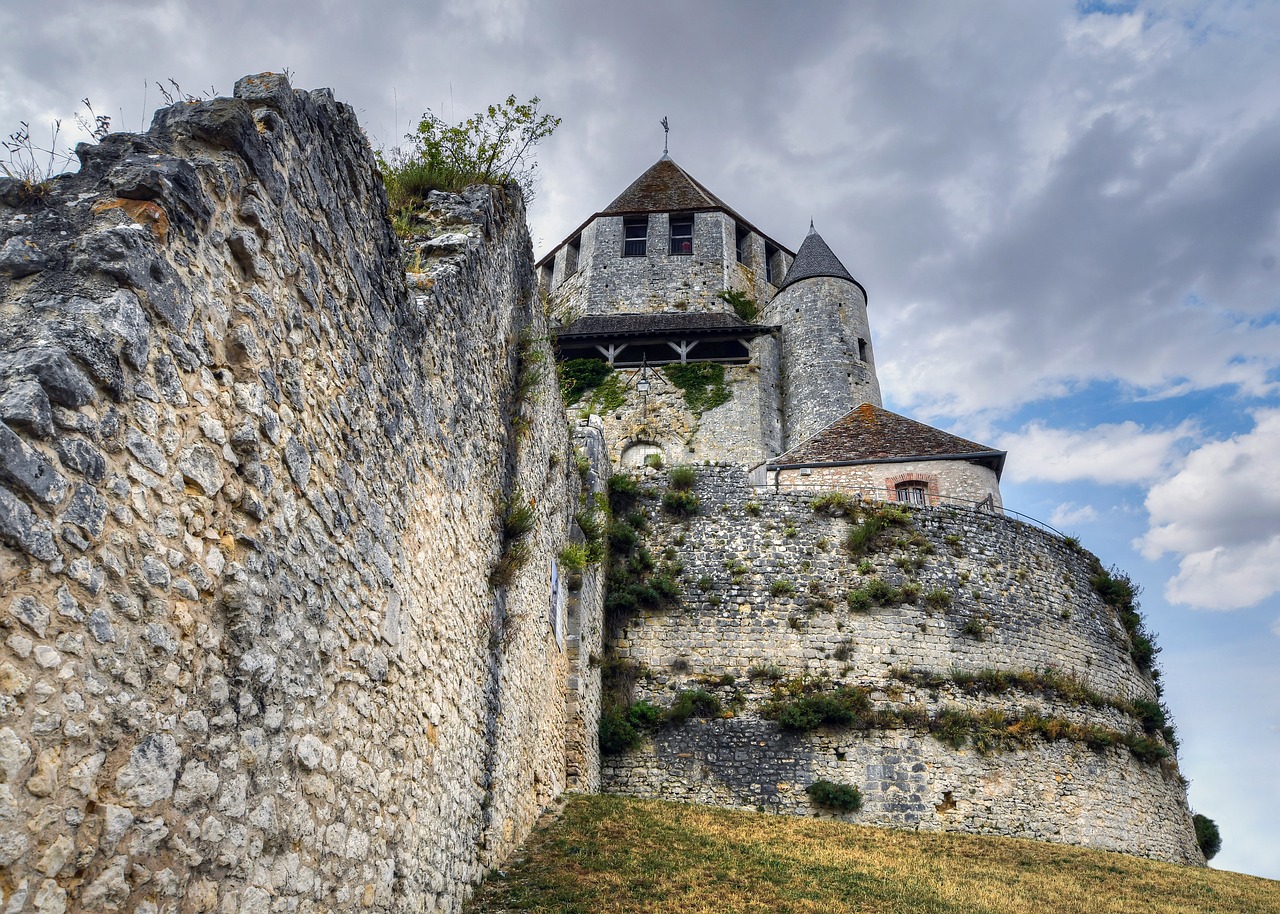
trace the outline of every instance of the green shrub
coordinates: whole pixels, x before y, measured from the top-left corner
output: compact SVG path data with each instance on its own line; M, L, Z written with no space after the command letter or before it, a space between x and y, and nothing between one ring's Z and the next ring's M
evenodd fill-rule
M824 725L859 725L865 727L872 725L872 706L868 694L860 688L848 686L826 689L819 683L803 680L774 685L774 696L762 709L762 716L775 721L785 729L802 732L810 731Z
M770 586L770 594L775 597L788 596L794 595L796 591L795 587L789 580L783 579L775 579Z
M620 553L629 553L636 545L639 537L634 527L624 522L615 522L609 526L609 540L612 547Z
M952 594L944 589L939 588L932 590L925 594L924 599L926 606L935 610L944 610L948 608L952 605Z
M663 722L664 713L662 709L644 700L640 700L633 703L627 710L627 721L638 730L654 730Z
M502 533L504 540L512 540L521 538L531 532L536 522L536 515L532 504L520 491L516 489L503 504Z
M1222 843L1219 830L1215 822L1206 816L1196 813L1193 818L1197 842L1206 861L1210 860L1220 852Z
M981 620L975 617L969 617L960 629L960 633L973 637L977 640L981 641L985 639L985 627Z
M448 124L429 110L423 114L414 132L406 136L407 149L395 149L385 156L380 150L376 156L387 192L390 209L394 215L423 201L431 190L457 192L472 184L517 182L527 199L532 197L536 169L532 149L559 126L560 118L539 113L539 98L520 103L512 96L456 124Z
M855 497L842 492L830 492L814 498L810 503L811 509L818 513L823 513L833 516L842 516L855 517L859 509L860 501Z
M644 466L655 469L661 469L663 465L663 457L661 453L650 453L644 457Z
M690 491L676 490L668 490L663 494L661 503L664 510L673 515L683 517L687 517L695 515L699 512L701 504L699 497Z
M571 405L582 400L588 392L597 388L613 370L604 360L593 358L570 359L558 364L558 371L562 393L566 404Z
M633 498L640 493L640 484L635 477L625 473L614 473L609 479L609 495L619 495L625 498Z
M666 722L673 724L681 724L693 716L706 718L719 715L722 710L720 699L712 693L700 688L678 692L675 701L665 714Z
M593 561L587 544L577 544L569 543L559 553L559 564L568 571L582 573Z
M670 488L679 491L688 491L692 488L696 480L696 470L691 466L685 465L671 468L668 473Z
M599 723L599 735L600 751L602 755L616 755L639 744L642 739L641 733L628 721L628 713L626 708L613 707L602 711Z
M840 784L825 780L818 780L808 786L804 789L816 806L840 812L855 812L861 809L863 801L861 793L856 786Z
M851 611L861 613L869 612L875 604L870 595L864 588L859 588L848 591L847 600Z
M785 677L785 671L783 667L773 662L760 662L751 666L747 672L748 678L752 680L760 680L775 681Z

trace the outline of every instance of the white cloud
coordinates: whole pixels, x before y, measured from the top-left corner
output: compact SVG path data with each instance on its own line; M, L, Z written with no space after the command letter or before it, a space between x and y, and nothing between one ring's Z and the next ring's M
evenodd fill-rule
M1280 617L1276 617L1278 618L1272 623L1271 629L1272 633L1279 637L1280 637ZM1275 730L1280 731L1280 727L1276 727Z
M1009 452L1007 472L1012 481L1036 480L1061 483L1086 480L1104 484L1137 484L1159 479L1179 458L1178 444L1196 434L1196 425L1188 420L1171 429L1148 429L1132 421L1115 424L1102 424L1082 431L1051 428L1039 422L1030 423L1019 432L1002 437L998 446Z
M1150 518L1148 532L1135 543L1150 560L1169 553L1180 556L1178 574L1166 585L1165 596L1172 601L1200 608L1234 609L1253 605L1280 591L1280 408L1254 411L1255 426L1250 432L1206 444L1190 452L1179 472L1153 486L1145 499Z
M1057 506L1050 515L1050 524L1059 528L1064 528L1079 524L1092 522L1098 518L1097 510L1090 505L1077 505L1072 502L1065 502Z

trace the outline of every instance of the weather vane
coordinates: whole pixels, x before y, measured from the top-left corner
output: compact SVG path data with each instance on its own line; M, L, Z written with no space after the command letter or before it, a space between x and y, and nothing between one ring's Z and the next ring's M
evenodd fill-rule
M664 156L668 154L668 148L669 126L668 118L664 116L661 123L664 129Z

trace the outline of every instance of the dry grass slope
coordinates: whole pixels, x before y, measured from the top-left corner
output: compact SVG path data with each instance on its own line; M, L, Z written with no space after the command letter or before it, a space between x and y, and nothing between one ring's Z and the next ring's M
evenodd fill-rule
M565 914L747 914L863 912L885 914L1280 914L1280 882L1213 870L1176 866L1119 854L1023 840L887 830L814 819L805 819L608 796L571 797L557 821L536 831L519 858L504 873L491 875L468 910L473 914L531 911Z

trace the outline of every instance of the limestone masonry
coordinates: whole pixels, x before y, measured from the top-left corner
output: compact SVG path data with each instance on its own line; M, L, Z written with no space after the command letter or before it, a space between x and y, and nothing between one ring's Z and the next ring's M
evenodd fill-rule
M814 231L795 252L764 235L666 157L536 265L515 187L429 195L406 242L393 234L373 156L350 108L265 73L239 81L233 98L183 103L158 111L147 134L115 134L78 150L83 167L32 200L18 181L0 180L0 898L0 910L169 912L458 911L484 873L507 858L562 790L605 790L821 815L804 789L819 778L857 787L866 804L850 821L1030 836L1200 864L1181 779L1161 734L1141 736L1140 708L1159 705L1155 681L1135 660L1132 633L1090 585L1091 560L1055 537L1002 516L998 485L1004 454L882 409L864 290ZM878 715L876 728L786 730L773 712L787 682L799 689L859 688ZM601 758L600 720L636 708L668 708L694 688L717 696L721 707L650 727L627 749ZM938 738L940 725L989 713L1038 716L1039 734L995 751ZM869 504L902 504L891 531L857 556L844 544ZM1042 677L1002 691L976 691L962 674L996 670ZM585 372L567 421L555 367ZM845 492L846 517L812 507L814 493ZM864 607L851 593L874 582L894 599ZM601 673L632 675L626 708ZM678 464L696 464L692 484L665 475Z

